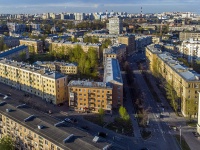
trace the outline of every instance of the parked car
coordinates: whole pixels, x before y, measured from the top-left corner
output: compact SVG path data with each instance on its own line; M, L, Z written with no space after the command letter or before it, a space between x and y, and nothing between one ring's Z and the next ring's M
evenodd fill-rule
M64 120L69 123L73 123L72 122L70 118L65 118Z
M98 132L98 136L105 138L107 137L107 133L103 132Z

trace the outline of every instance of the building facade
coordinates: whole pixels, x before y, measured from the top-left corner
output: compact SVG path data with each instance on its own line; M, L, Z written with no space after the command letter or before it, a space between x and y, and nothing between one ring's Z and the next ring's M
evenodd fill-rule
M127 55L132 55L135 51L135 35L120 35L122 36L118 36L118 43L125 44L127 45Z
M110 18L109 21L108 27L109 31L109 34L121 34L123 30L123 27L121 18L117 17L112 17L114 18Z
M37 96L40 97L48 102L55 104L59 104L65 102L67 99L67 76L65 76L59 73L50 71L44 68L32 66L28 64L23 64L25 63L4 59L0 59L0 82L1 82L8 85L12 87L23 91Z
M173 58L170 53L166 52L161 52L159 49L155 50L154 45L153 45L146 47L146 57L148 58L149 62L150 68L154 73L156 69L157 71L173 88L179 98L177 102L178 106L178 109L180 109L183 115L188 117L192 117L196 118L197 117L198 107L198 92L200 89L200 75L190 68L185 67L182 63Z
M20 41L20 45L27 45L29 48L29 52L32 53L43 53L43 41L42 40L28 39L21 39Z
M180 32L179 35L179 39L180 41L189 40L187 39L194 38L192 39L196 40L200 39L200 32Z

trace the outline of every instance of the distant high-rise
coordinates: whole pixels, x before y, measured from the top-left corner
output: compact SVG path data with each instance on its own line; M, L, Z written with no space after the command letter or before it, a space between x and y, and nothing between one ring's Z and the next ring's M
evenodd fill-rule
M121 18L117 17L112 17L114 18L110 18L109 21L108 28L109 30L109 34L121 34L123 29L122 22Z
M76 20L84 20L85 18L85 13L74 13L75 19Z

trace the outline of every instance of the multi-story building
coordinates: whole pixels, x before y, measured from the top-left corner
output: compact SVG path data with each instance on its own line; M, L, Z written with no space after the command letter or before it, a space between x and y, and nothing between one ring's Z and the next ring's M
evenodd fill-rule
M135 47L136 51L144 51L146 46L151 44L152 42L152 36L144 36L138 35L137 37L136 35L135 42Z
M0 82L1 82L10 86L28 93L30 93L39 97L40 97L48 102L56 104L58 104L62 103L67 100L67 76L64 75L57 72L53 72L41 67L32 66L32 65L5 59L0 59Z
M18 59L19 55L24 53L25 55L25 59L28 59L29 57L29 51L28 46L22 45L15 47L14 48L3 51L0 52L0 58L14 59Z
M176 93L179 98L178 102L177 103L180 109L184 116L193 117L197 118L198 106L198 92L200 89L200 74L196 73L192 68L188 68L174 58L173 58L171 54L167 52L162 52L157 48L153 46L155 45L151 45L146 47L146 57L148 58L151 72L152 71L153 73L155 70L172 86Z
M127 55L130 55L134 53L135 51L135 35L120 35L118 38L118 43L125 44L127 45Z
M11 23L7 23L7 26L10 33L21 33L26 31L26 25L24 24Z
M84 20L85 18L85 13L74 13L75 20Z
M119 62L123 61L126 57L126 45L124 44L116 44L114 45L113 45L109 47L104 49L103 52L103 62L105 62L107 58L113 58L118 59Z
M103 82L111 85L112 89L112 107L115 108L119 108L119 106L123 105L123 82L122 78L119 64L117 59L111 58L107 58L105 63L104 70L104 77Z
M78 73L78 69L77 64L73 63L69 63L54 61L55 62L46 61L40 62L42 61L37 61L34 63L32 64L35 65L49 68L50 69L53 71L58 71L64 74L72 74L70 75L76 74Z
M32 39L26 38L28 39L21 39L20 41L20 45L27 45L29 48L29 52L32 53L42 53L43 51L43 41L42 40L38 40Z
M87 43L79 42L73 42L61 40L62 41L55 41L51 43L52 45L52 50L56 52L63 51L65 53L69 53L67 52L71 49L69 48L73 48L79 45L80 45L83 50L83 51L87 53L90 48L92 48L96 50L99 58L99 50L101 45L100 43L98 44Z
M192 39L196 40L200 39L200 32L180 32L179 35L179 39L180 41L189 40L187 39L194 38Z
M24 37L15 37L9 36L5 36L3 37L4 43L5 45L6 43L6 46L10 48L15 47L20 45L20 41L18 41Z
M45 114L37 111L30 108L25 105L21 105L15 106L7 103L1 100L0 103L0 138L7 135L11 137L15 143L15 149L32 150L75 150L80 148L80 146L82 150L89 150L87 149L96 150L100 150L110 144L106 142L98 142L96 143L92 142L93 138L91 135L84 132L76 128L68 127L65 121L59 121Z
M180 47L179 51L183 57L187 58L189 63L190 62L192 63L197 57L199 60L200 56L200 39L195 40L191 38L187 40L184 40L181 45L181 49Z
M109 33L110 34L121 34L123 29L122 21L120 17L112 17L114 18L110 18L109 21L108 25Z
M106 113L112 113L113 108L117 108L122 105L123 105L123 83L120 70L119 64L117 60L118 59L111 58L107 58L106 63L105 61L104 81L102 82L84 81L74 80L70 81L68 85L69 99L69 106L73 108L78 111L85 111L89 110L90 111L97 112L100 108L104 109Z
M112 113L112 87L106 84L107 83L99 82L87 81L71 80L68 85L69 97L69 106L73 108L78 111L86 111L99 112L97 111L101 108L105 110L107 114L108 113Z
M34 30L39 31L41 30L40 26L42 25L39 24L31 23L30 26L31 26L31 30L34 31Z

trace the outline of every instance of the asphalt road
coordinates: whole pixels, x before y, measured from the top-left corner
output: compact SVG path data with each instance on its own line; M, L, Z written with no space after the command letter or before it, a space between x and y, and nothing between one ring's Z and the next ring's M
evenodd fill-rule
M161 112L160 107L157 106L156 102L153 97L142 75L140 70L138 70L136 62L140 60L141 58L145 58L144 54L140 53L138 53L133 56L129 57L128 60L130 62L131 68L132 69L135 76L136 82L137 80L138 88L142 91L146 108L150 108L150 111L148 116L149 120L149 130L153 131L152 132L152 136L149 140L145 141L146 144L148 148L157 150L158 149L167 150L171 149L172 150L179 150L180 148L177 142L171 133L171 130L170 130L168 125L164 120L157 117Z

